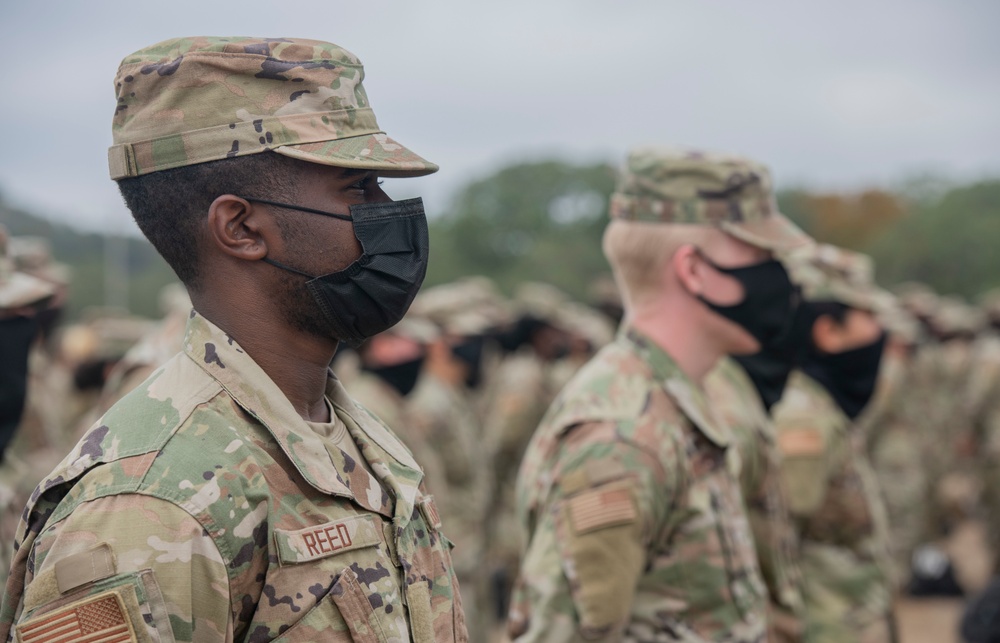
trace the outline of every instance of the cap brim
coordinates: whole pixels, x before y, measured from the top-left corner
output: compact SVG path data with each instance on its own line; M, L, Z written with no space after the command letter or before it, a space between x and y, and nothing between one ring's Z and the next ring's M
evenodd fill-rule
M743 221L739 222L725 221L720 223L721 230L749 244L772 251L785 252L814 243L813 239L781 213L776 213L751 221Z
M313 163L352 169L371 170L383 175L397 177L417 177L431 174L437 171L439 167L423 158L383 133L376 133L334 140L281 146L273 149L275 153Z
M6 281L0 284L0 309L12 309L36 303L52 296L56 289L53 284L25 273L19 272L13 272Z

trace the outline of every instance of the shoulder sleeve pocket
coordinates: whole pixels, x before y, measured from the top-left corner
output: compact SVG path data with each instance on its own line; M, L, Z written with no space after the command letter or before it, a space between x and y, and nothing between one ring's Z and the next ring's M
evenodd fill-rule
M152 571L147 571L113 576L32 610L15 628L17 640L22 643L41 643L51 641L93 641L131 643L173 643L174 638L165 606Z
M631 481L620 480L581 491L565 499L557 509L557 543L575 607L578 612L582 637L589 638L602 636L625 624L629 617L632 600L646 557Z
M782 457L782 462L780 468L783 486L786 491L789 509L794 515L807 516L816 511L823 501L826 491L828 475L826 457L826 442L821 431L815 428L795 428L779 432L778 444Z

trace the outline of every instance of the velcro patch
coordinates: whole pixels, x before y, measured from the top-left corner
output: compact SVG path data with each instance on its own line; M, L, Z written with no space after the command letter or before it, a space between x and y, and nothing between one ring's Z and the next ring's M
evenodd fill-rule
M56 562L54 568L59 591L64 594L80 586L115 575L116 569L114 556L108 543L101 543L86 551L71 555Z
M375 546L382 542L381 526L373 515L358 515L341 520L293 531L275 529L275 538L281 563L302 563L361 548Z
M440 530L442 526L442 522L439 514L431 496L425 495L418 501L419 507L427 524L434 530Z
M787 457L802 456L813 456L822 454L825 445L822 433L817 429L794 429L779 432L777 441L781 453Z
M28 620L16 626L18 640L22 643L138 643L137 635L129 618L127 609L121 591L115 590L100 594L75 602Z
M581 534L605 527L633 522L636 518L637 514L629 488L625 487L601 488L585 492L568 499L569 511L571 520L576 533Z

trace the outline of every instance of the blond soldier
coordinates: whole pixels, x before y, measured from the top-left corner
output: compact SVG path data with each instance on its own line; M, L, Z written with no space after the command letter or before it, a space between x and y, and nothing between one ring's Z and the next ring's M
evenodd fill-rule
M428 257L427 224L420 199L393 203L380 186L379 176L423 176L438 168L391 139L378 126L362 85L363 67L354 55L331 43L299 39L195 37L165 41L129 55L118 69L110 171L138 225L183 281L193 302L182 351L109 410L37 489L25 510L3 602L0 639L115 641L467 641L461 604L446 537L420 467L397 437L374 414L354 401L328 368L340 342L356 345L400 321L420 286Z
M885 339L884 331L875 316L875 286L860 284L831 260L829 248L822 253L806 250L789 261L794 279L803 288L804 300L798 314L806 319L801 340L806 348L782 398L773 411L791 513L796 520L801 546L801 565L806 612L806 640L817 643L876 642L895 640L892 616L888 528L880 494L866 454L864 437L853 424L873 395Z
M773 259L770 250L805 242L807 238L775 209L768 170L746 159L712 154L641 150L631 153L611 201L612 221L605 232L604 249L625 297L626 322L614 342L600 351L566 386L531 440L518 479L519 506L529 537L509 621L510 634L518 641L763 641L766 634L766 596L740 491L730 435L718 425L700 383L724 353L751 353L780 332L793 304L793 289L781 264Z

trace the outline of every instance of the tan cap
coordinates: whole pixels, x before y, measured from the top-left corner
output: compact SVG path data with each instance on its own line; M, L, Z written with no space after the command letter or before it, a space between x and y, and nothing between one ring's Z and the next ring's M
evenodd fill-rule
M37 303L55 294L56 288L54 284L21 271L16 270L14 262L9 255L9 239L5 228L0 225L0 310L6 310L19 308Z
M770 174L765 165L737 156L707 152L649 148L634 150L629 155L611 199L610 212L611 219L712 225L745 242L768 250L785 251L810 243L811 238L779 212L775 201Z
M112 127L114 143L108 154L111 178L116 180L167 169L268 151L319 164L376 171L395 176L422 176L439 168L392 139L379 127L363 86L364 70L360 60L347 50L327 42L293 38L193 37L168 40L138 51L122 60L115 81L117 104Z
M891 293L880 288L873 281L874 272L870 258L863 254L827 244L814 244L783 255L782 260L789 272L792 281L802 288L803 298L808 301L823 301L838 302L853 308L878 313L885 301L892 297Z

